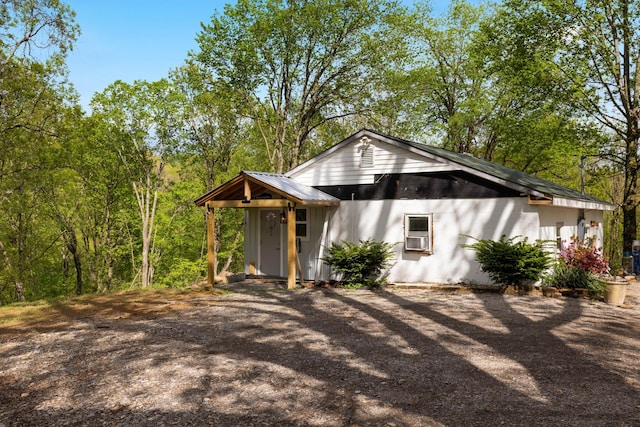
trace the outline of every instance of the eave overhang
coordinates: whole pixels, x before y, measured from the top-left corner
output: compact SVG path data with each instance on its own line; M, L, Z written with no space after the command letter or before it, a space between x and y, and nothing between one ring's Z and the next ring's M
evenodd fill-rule
M203 206L227 208L251 208L285 207L293 205L309 207L336 206L340 204L340 200L317 189L298 183L284 175L258 172L242 171L235 177L200 197L193 202L198 206Z

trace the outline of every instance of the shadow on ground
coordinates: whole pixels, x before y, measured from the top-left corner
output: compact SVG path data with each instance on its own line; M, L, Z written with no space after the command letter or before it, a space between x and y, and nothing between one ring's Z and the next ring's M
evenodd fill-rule
M351 291L316 289L285 292L275 289L258 292L239 292L197 299L195 308L144 319L110 319L98 323L92 318L64 330L35 334L9 342L0 340L0 424L25 426L36 420L39 424L100 425L373 425L640 425L640 372L636 362L640 349L640 312L634 308L624 309L584 300L510 296L494 294L454 294L438 291Z

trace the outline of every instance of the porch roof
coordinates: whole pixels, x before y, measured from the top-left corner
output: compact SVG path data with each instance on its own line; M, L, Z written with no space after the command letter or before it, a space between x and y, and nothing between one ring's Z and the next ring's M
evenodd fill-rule
M241 171L237 176L200 197L194 201L197 206L204 206L207 202L216 201L240 202L244 205L236 207L252 207L260 205L259 201L278 200L291 202L301 206L332 206L339 205L340 200L315 188L301 184L284 175L261 172ZM252 199L257 202L252 204Z

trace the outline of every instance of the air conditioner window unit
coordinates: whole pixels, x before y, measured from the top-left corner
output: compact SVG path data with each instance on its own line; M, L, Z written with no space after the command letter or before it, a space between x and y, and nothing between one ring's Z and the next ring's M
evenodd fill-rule
M429 249L429 243L428 236L407 236L405 242L405 246L406 250L425 251Z

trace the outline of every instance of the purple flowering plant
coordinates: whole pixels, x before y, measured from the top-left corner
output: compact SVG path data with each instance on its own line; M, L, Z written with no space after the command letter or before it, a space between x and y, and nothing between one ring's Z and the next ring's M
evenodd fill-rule
M576 237L572 237L570 243L567 245L564 244L558 255L559 261L568 267L574 267L595 274L608 274L610 269L608 261L602 252L601 248L594 247L593 240L589 239L583 241Z

